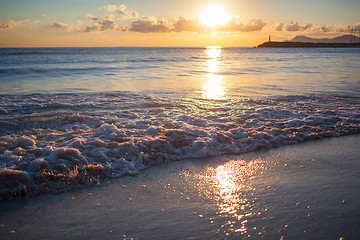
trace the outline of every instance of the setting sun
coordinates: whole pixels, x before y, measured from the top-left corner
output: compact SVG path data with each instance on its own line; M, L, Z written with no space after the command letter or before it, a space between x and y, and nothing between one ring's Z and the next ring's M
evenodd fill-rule
M224 25L227 21L229 17L227 12L226 11L221 5L217 4L213 4L208 6L200 13L200 14L199 18L202 23L209 27L214 27L218 25Z

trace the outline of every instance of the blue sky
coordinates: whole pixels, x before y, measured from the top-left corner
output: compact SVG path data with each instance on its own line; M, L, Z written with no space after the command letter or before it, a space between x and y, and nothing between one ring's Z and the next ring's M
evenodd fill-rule
M175 39L194 37L194 33L198 34L198 39L216 38L221 42L228 42L224 45L231 45L231 39L241 38L241 43L249 43L257 41L270 33L282 40L295 35L338 35L348 32L350 27L359 25L360 19L360 0L304 0L300 1L280 0L223 0L219 1L199 0L145 0L128 0L118 1L96 0L64 0L60 1L40 0L0 0L0 38L0 46L7 46L16 42L16 38L29 39L29 46L38 41L35 35L31 36L31 31L38 36L43 43L47 37L50 45L52 35L56 35L66 40L67 45L71 45L71 38L74 38L74 45L79 45L80 41L84 41L90 37L83 33L92 34L97 38L103 37L105 45L112 45L116 43L115 38L123 39L122 44L127 45L140 37L146 39L145 33L153 34L152 38L161 37L166 33L172 33L172 41L165 45L172 46L181 41ZM201 29L196 22L196 18L206 6L214 2L218 3L228 12L229 18L233 17L233 25L236 18L236 26L216 29ZM105 6L125 6L126 13L135 12L132 17L123 15L120 19L119 11L111 11ZM188 25L197 25L195 28L179 29L175 27L180 15L186 19ZM134 23L139 25L148 24L148 29L133 27ZM227 38L219 35L215 36L213 32L226 32ZM114 39L112 44L106 37ZM163 39L158 45L164 44ZM174 32L179 33L176 37Z
M165 1L161 0L131 0L115 1L93 0L64 0L60 1L42 0L1 0L0 16L2 21L13 19L19 20L23 18L37 18L43 14L61 17L80 17L85 14L91 12L95 13L100 11L101 6L109 4L119 5L123 4L137 11L146 16L153 16L170 18L174 18L179 16L194 17L203 6L214 1L202 0L169 0ZM304 0L300 1L278 0L221 0L220 3L227 7L231 14L242 14L247 17L252 18L264 18L281 21L290 21L307 22L311 20L315 21L319 24L332 24L336 23L345 24L350 24L359 21L360 1L356 0Z

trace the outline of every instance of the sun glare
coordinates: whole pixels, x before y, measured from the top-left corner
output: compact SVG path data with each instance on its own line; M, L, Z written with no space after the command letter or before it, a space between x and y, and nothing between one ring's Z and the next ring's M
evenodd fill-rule
M207 57L208 58L206 63L207 65L207 74L205 75L207 80L203 87L203 96L204 98L217 100L222 99L226 97L226 90L223 85L223 80L222 76L217 74L219 70L220 59L221 53L221 47L213 46L211 47L207 47L205 50Z
M201 12L201 13L199 17L200 21L204 24L209 27L214 27L220 25L224 25L228 19L228 15L226 11L221 5L217 4L213 4L208 6Z

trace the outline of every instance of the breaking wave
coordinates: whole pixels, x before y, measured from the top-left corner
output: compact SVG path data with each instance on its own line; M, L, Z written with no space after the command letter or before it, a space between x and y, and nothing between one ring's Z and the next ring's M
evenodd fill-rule
M120 177L126 174L136 174L146 167L170 161L243 153L303 142L307 140L358 134L360 129L360 97L324 96L290 96L255 98L243 98L223 100L212 100L196 98L159 97L146 94L139 94L127 92L114 92L112 93L62 94L6 95L0 96L0 199L5 199L20 195L36 195L41 193L65 191L80 186L98 184L104 179Z

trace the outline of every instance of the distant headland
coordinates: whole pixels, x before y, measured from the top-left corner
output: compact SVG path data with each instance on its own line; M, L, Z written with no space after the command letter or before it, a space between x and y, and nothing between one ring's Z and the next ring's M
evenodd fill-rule
M331 38L321 38L323 39L312 38L305 36L297 36L289 41L279 42L271 41L269 36L269 41L256 46L262 48L295 48L360 48L360 37L352 35L344 35L339 37Z

